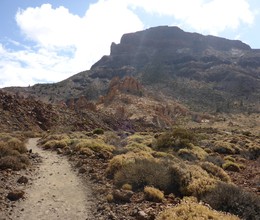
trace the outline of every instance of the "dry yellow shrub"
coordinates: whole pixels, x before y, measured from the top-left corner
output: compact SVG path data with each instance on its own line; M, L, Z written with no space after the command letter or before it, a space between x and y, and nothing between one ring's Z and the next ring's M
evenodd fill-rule
M156 220L209 220L207 219L216 220L220 220L218 219L225 220L239 220L239 218L233 215L228 214L220 212L214 210L209 208L208 206L201 204L198 203L195 198L184 198L182 202L178 205L175 207L168 209L165 210L157 216Z
M149 201L157 202L161 202L164 198L164 193L158 189L153 187L147 186L144 189L145 199Z

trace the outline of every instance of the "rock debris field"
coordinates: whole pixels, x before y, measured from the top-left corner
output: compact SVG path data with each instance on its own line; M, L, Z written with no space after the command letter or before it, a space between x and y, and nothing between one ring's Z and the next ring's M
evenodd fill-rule
M33 179L32 185L25 190L25 200L20 199L16 204L11 213L10 219L42 220L69 219L85 220L89 219L93 219L91 208L94 204L91 190L87 185L72 169L66 158L60 156L54 152L44 150L37 146L37 139L34 138L29 140L27 147L35 153L38 153L42 158L42 163L40 163L38 172Z

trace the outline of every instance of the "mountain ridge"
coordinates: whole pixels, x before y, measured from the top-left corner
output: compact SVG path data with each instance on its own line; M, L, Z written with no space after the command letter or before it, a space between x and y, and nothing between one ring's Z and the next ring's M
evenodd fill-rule
M74 75L63 81L52 84L38 84L30 87L20 88L5 88L6 91L19 93L26 96L31 95L40 100L50 103L68 102L69 99L83 96L89 101L99 103L100 97L108 95L110 81L116 77L122 78L130 76L135 78L145 89L151 98L156 97L157 90L161 92L165 100L177 100L192 110L204 112L260 112L259 102L260 98L260 50L252 49L249 45L237 40L233 40L212 36L206 36L196 33L192 33L186 32L177 27L159 26L136 32L123 35L119 44L111 43L111 52L109 56L104 56L98 61L88 70Z

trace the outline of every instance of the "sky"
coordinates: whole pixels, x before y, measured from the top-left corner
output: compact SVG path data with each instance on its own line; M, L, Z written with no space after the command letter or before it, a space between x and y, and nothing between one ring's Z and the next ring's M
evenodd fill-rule
M134 32L160 25L177 26L185 31L218 36L242 41L256 49L260 49L260 0L254 0L0 0L0 88L10 86L27 86L39 83L54 83L65 79L79 72L87 70L104 55L109 55L111 42L119 43L123 34Z

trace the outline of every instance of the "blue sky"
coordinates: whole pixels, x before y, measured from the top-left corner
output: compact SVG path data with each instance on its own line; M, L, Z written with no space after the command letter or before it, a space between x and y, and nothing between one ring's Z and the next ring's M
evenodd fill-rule
M254 0L78 0L74 1L70 0L0 0L0 87L13 86L26 86L39 83L60 81L81 71L88 69L104 55L109 55L111 42L119 43L121 36L125 33L133 32L160 25L178 26L186 31L202 33L206 35L210 34L231 39L238 39L248 44L253 48L260 48L260 0Z

